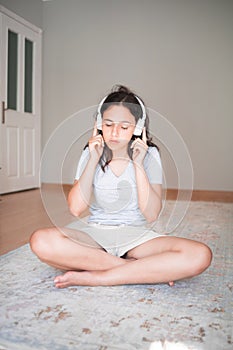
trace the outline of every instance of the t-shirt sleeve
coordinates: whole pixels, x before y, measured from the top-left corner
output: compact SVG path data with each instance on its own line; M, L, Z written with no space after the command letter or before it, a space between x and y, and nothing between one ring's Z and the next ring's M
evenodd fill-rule
M75 177L75 180L79 180L79 179L81 176L86 166L89 159L89 149L87 146L83 151L81 155L80 159L78 163L77 169Z
M162 180L163 176L162 171L162 167L161 160L159 152L156 147L150 147L149 146L148 151L144 160L144 168L148 177L150 183L157 184L162 184Z

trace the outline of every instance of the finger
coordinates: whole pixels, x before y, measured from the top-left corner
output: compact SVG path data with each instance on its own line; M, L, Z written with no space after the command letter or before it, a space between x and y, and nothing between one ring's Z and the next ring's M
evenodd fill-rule
M96 120L95 122L93 131L93 135L91 136L96 136L98 133Z
M100 146L103 147L104 147L104 140L102 136L102 135L99 134L100 138L99 137L100 141Z
M138 142L139 138L136 138L132 143L130 147L131 149L134 148L136 143Z
M138 138L136 139L132 142L132 143L130 147L131 149L134 148L142 148L147 149L148 147L146 142L139 138Z
M144 126L142 134L142 139L147 145L147 138L146 133L146 129Z
M93 137L89 140L89 144L93 145L94 147L98 146L99 147L103 147L104 145L104 141L103 137L99 134L95 136L91 136Z

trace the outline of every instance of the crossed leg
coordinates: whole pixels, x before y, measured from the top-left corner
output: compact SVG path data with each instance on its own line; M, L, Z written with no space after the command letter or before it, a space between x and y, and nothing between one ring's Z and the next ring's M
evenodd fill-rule
M112 268L126 263L125 259L120 258L109 254L97 243L93 239L83 232L78 232L75 230L76 241L72 240L73 230L65 228L61 228L59 229L54 227L52 228L42 229L33 233L30 239L31 250L37 255L40 260L51 266L64 270L92 270L103 270Z
M172 286L172 281L192 277L201 273L211 264L212 254L208 247L201 243L187 239L167 236L153 239L131 250L127 253L126 260L106 253L95 241L91 247L78 243L74 242L60 233L58 229L48 229L46 230L38 231L31 237L31 247L41 260L51 265L69 271L63 275L57 276L54 281L57 288L64 288L73 285L91 285L89 286L104 285L136 284L149 283L158 283L167 282ZM51 253L51 246L53 250Z
M100 285L118 285L127 284L168 283L172 285L171 281L178 280L195 276L203 272L211 264L212 254L208 247L201 243L181 238L171 237L159 237L151 240L135 248L128 252L127 257L134 259L125 264L120 264L111 268L104 270L87 271L79 272L71 271L62 276L57 276L55 279L56 287L63 288L72 285L89 285L93 286Z

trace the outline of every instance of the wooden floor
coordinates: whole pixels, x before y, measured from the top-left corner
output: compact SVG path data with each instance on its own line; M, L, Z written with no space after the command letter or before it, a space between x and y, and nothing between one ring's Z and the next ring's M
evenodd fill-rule
M69 212L66 201L71 185L65 185L63 186L50 184L48 185L43 185L41 189L37 189L2 195L0 197L0 256L29 242L29 239L31 235L35 230L46 227L59 226L63 226L71 221L73 217ZM82 216L88 215L88 211L86 211Z
M1 255L28 243L31 233L37 229L44 227L51 227L54 223L53 217L60 218L64 218L64 223L69 222L70 215L68 212L68 208L65 208L66 204L66 196L71 186L65 184L62 188L62 194L57 189L57 185L47 185L46 192L47 196L46 201L53 204L49 204L50 208L48 215L44 207L41 197L41 191L37 189L4 195L0 196L0 255ZM233 202L233 192L221 192L199 191L194 191L193 193L192 200L201 200L227 202ZM167 199L175 199L177 194L177 190L169 190L167 193ZM51 213L51 207L53 208Z
M33 190L9 194L1 196L0 209L1 207L0 216L1 216L0 223L0 253L1 255L16 248L28 242L30 235L34 230L44 226L51 226L52 224L45 210L44 210L40 195L40 190L38 189Z

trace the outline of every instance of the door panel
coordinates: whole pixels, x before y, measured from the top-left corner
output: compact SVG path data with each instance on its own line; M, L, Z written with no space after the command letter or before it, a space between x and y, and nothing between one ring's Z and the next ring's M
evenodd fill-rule
M0 70L1 88L0 92L2 104L2 113L0 135L0 145L1 149L0 164L0 193L4 193L39 187L40 141L41 99L41 32L34 27L24 20L20 23L18 15L16 20L10 16L0 12L1 38L1 59Z
M7 150L6 159L8 160L7 165L7 175L9 178L14 178L14 179L18 178L20 173L19 170L19 138L20 132L19 128L15 127L10 127L10 126L6 128L6 132L7 140L6 139L7 146Z
M35 161L35 156L34 158L35 150L35 130L33 129L25 128L24 131L23 147L24 151L24 158L23 162L24 166L24 176L34 176L35 174L34 175L35 165L34 167Z

